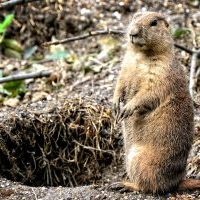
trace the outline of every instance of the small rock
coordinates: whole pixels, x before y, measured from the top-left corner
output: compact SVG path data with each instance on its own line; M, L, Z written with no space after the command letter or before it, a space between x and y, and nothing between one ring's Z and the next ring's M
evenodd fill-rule
M15 98L11 98L4 100L3 105L12 107L16 107L19 103L19 99Z
M48 93L44 92L35 92L34 94L33 92L32 101L33 102L35 102L41 100L46 100L48 95Z

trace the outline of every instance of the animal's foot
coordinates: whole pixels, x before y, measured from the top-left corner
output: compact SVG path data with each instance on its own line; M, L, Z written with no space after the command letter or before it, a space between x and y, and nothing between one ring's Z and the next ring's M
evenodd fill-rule
M107 186L106 189L106 190L113 191L117 191L121 193L128 192L132 191L124 185L123 182L116 182L114 183L113 183Z
M113 101L113 113L114 117L117 117L119 115L120 111L120 98L118 97L119 98L115 98Z
M117 120L120 121L121 121L127 118L132 115L134 114L132 113L134 113L136 109L134 105L133 106L132 102L130 102L126 104L121 110L120 114L118 116Z

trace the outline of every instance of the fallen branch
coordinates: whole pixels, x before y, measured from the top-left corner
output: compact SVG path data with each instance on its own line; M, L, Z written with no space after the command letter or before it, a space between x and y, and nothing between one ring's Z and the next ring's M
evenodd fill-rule
M53 73L49 71L38 71L40 72L36 72L27 74L23 74L13 75L1 78L0 79L0 83L3 83L12 81L23 80L27 79L36 78L48 77Z
M0 3L0 10L10 8L12 6L13 6L26 3L39 1L41 0L11 0L4 2Z
M192 55L191 62L190 73L189 88L190 94L193 99L194 99L194 93L197 82L198 77L199 73L199 71L200 70L196 70L197 66L197 60L200 54L200 49L198 50L193 51L194 53ZM195 72L197 71L197 73Z
M192 50L180 45L175 43L174 46L179 49L184 51L191 55L196 52Z
M189 78L190 76L189 87L189 91L192 98L194 98L194 94L195 84L196 80L195 82L196 76L195 71L196 71L197 55L197 53L193 53L192 56L191 61L190 74Z
M124 34L125 32L121 30L108 29L106 30L102 30L92 31L82 35L69 38L68 38L61 40L54 41L48 42L43 43L42 46L56 45L70 42L80 40L82 40L86 38L100 35L105 35L112 34L117 35Z

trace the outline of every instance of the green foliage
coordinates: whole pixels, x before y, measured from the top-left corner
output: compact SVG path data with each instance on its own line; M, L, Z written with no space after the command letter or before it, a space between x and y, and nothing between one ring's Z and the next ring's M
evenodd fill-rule
M9 48L5 48L4 52L4 56L5 55L8 57L19 59L23 58L22 57L21 53L19 53L19 52Z
M14 18L14 15L12 14L8 15L7 15L4 20L4 21L0 23L0 43L4 40L5 32L6 32L8 27L9 27L12 22Z
M60 51L56 51L51 54L46 56L46 59L55 60L60 60L68 58L70 55L68 51L64 50L58 50Z
M6 56L15 58L20 59L22 58L22 54L24 50L21 44L17 41L13 39L9 39L5 38L5 34L7 30L7 29L11 24L14 18L14 14L10 14L6 16L3 22L0 23L0 43L4 50L4 53Z
M6 32L7 28L9 27L12 22L14 18L14 15L12 14L8 15L7 15L2 23L0 23L0 33L2 33Z
M18 52L23 52L24 49L23 48L21 44L17 41L13 39L7 39L5 38L2 42L2 44L4 47L9 48Z
M18 80L20 81L16 81L8 82L0 86L0 92L5 94L9 96L10 97L15 97L25 94L27 90L25 82L22 80Z
M190 34L191 32L191 30L190 29L185 27L180 27L182 28L178 28L173 31L173 35L175 38L179 38Z

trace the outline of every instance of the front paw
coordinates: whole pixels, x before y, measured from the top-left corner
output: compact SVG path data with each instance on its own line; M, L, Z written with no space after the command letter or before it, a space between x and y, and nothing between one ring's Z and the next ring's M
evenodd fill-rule
M113 101L113 114L115 118L119 115L120 111L120 98L118 97L119 98L115 98Z
M133 115L134 111L136 110L134 106L134 105L131 104L133 103L127 103L121 110L120 114L118 116L117 121L121 121L124 120L124 119L129 117L129 116Z

